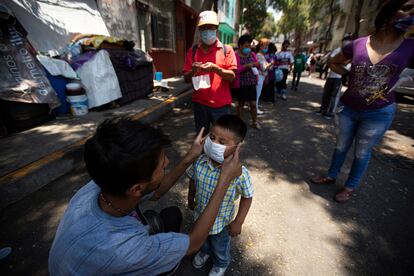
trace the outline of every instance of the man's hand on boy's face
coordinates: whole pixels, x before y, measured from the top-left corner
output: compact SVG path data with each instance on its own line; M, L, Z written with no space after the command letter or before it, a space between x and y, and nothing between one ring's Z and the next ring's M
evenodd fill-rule
M230 223L229 228L229 232L230 236L235 237L239 235L240 235L242 227L242 224L236 221L232 221L234 222Z
M223 162L221 171L220 180L223 176L223 180L226 185L226 189L232 180L242 174L242 168L241 164L239 160L239 156L241 144L239 144L233 154L225 158L224 162Z
M200 156L203 150L204 144L206 137L203 137L204 127L203 127L198 134L194 141L189 152L188 151L188 155L191 159L195 159L199 157L197 156Z

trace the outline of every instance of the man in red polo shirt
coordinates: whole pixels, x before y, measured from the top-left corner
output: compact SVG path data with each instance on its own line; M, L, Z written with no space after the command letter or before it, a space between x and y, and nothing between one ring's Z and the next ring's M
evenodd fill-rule
M189 49L183 69L185 82L193 82L194 91L192 98L194 109L194 113L195 125L197 133L205 126L205 133L209 132L210 126L216 119L225 114L229 114L232 101L230 90L230 84L235 77L235 71L237 68L237 61L232 47L223 45L217 38L217 29L219 24L217 14L213 11L204 11L200 13L197 26L200 33L200 44Z

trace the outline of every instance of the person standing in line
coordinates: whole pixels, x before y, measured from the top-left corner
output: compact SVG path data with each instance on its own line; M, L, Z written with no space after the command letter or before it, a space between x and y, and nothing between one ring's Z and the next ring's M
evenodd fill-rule
M237 68L236 77L233 83L234 89L234 93L238 101L237 106L237 113L240 119L244 120L244 106L247 101L249 105L252 122L252 127L259 130L259 126L257 118L256 95L256 87L258 80L257 74L259 65L255 53L251 51L250 45L252 42L252 38L248 35L242 35L238 41L238 51L236 51Z
M273 67L273 62L268 63L265 57L265 56L268 52L269 40L266 38L261 38L257 47L257 59L259 63L259 68L258 83L256 87L256 91L257 93L256 98L257 114L261 115L264 112L259 109L259 101L265 80L269 70Z
M330 59L329 63L331 70L342 75L348 72L343 65L352 62L348 88L341 99L343 106L342 110L338 113L339 129L335 149L327 175L317 176L311 179L313 184L331 185L335 183L351 145L355 142L355 151L351 169L343 188L335 194L334 199L338 202L343 203L348 201L358 186L368 166L373 147L378 144L392 123L396 108L394 88L404 79L398 77L405 68L414 68L414 40L404 38L404 35L410 27L414 25L414 0L393 0L385 3L380 10L374 22L376 30L374 34L356 39L344 47L341 52ZM412 75L403 78L412 80Z
M335 102L337 95L341 89L342 79L342 75L338 74L331 70L328 75L328 77L325 83L322 98L320 110L315 113L318 115L323 115L326 119L333 119L333 113L335 106ZM342 47L337 48L331 52L330 57L331 58L340 53L342 48L351 43L352 40L351 35L346 35L342 40Z
M311 78L313 73L315 72L316 68L316 55L312 52L309 57L307 62L309 66L309 73L308 77Z
M278 68L282 70L283 74L283 79L280 81L276 83L277 91L283 100L287 100L287 78L292 66L294 62L294 59L292 54L288 49L289 45L290 47L290 42L286 39L282 44L282 48L280 52L276 54L277 60L277 64Z
M320 63L319 76L320 79L326 79L328 75L329 68L327 62L329 57L330 57L332 53L329 49L320 59Z
M274 97L275 91L275 76L274 65L268 72L267 78L264 83L262 90L262 100L265 102L269 102L274 103L275 101L275 95ZM265 56L267 62L270 63L274 62L277 49L274 43L270 42L268 48L268 52Z
M300 51L299 49L296 49L294 53L295 54L294 59L293 72L293 76L291 89L297 91L301 76L302 72L305 70L306 58Z
M208 133L211 125L216 119L225 114L230 114L230 110L232 99L230 89L230 84L235 77L235 72L237 68L237 64L235 54L232 47L224 45L217 39L217 31L219 23L217 15L214 11L204 11L200 13L197 26L200 33L201 42L188 50L183 70L185 82L193 82L194 91L192 98L194 109L195 128L197 133L204 127L206 133Z

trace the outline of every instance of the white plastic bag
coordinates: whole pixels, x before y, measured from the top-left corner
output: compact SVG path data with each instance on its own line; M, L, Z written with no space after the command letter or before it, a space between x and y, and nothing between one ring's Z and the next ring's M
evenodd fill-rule
M80 78L83 85L84 85L88 98L89 108L97 107L115 100L122 97L120 88L116 73L112 65L108 52L104 50L100 50L93 58L84 64L76 71Z
M195 76L197 77L192 77L192 80L193 86L196 91L200 89L210 88L211 87L210 78L208 74L204 74L206 75Z
M259 75L259 71L256 67L252 67L251 69L254 75L257 75L255 76Z

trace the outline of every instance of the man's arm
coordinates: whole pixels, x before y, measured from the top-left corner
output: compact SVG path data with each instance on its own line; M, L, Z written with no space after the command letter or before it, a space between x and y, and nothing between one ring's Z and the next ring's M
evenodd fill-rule
M235 70L230 70L224 69L215 64L211 62L208 62L201 65L200 64L199 70L202 72L213 72L217 74L223 79L229 81L233 81L235 77Z
M348 73L344 66L345 65L350 62L349 61L341 51L340 53L339 53L332 57L328 58L328 65L329 67L332 71L341 75Z
M199 68L200 67L202 63L200 62L193 62L191 71L184 73L184 81L188 83L190 83L192 81L192 77L198 72Z
M221 173L217 184L208 204L203 212L196 221L189 232L190 245L187 251L187 255L193 254L199 250L205 241L216 218L221 204L229 186L231 180L241 175L242 171L241 165L239 159L240 144L233 155L226 158L222 165Z
M198 157L202 153L204 141L205 139L202 137L204 129L203 127L195 139L191 148L189 151L179 164L163 177L162 181L159 188L155 191L154 195L150 200L157 200L172 188L176 183L181 176L185 171Z
M233 238L241 233L241 229L247 215L252 203L252 196L251 198L247 198L241 197L239 207L238 213L233 221L230 225L230 230L229 228L230 234Z

